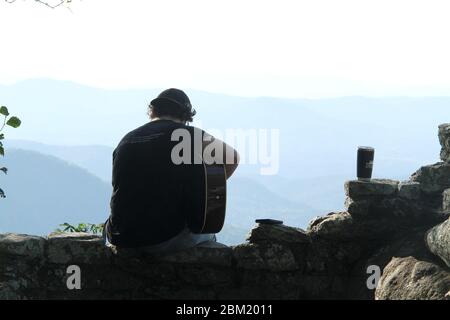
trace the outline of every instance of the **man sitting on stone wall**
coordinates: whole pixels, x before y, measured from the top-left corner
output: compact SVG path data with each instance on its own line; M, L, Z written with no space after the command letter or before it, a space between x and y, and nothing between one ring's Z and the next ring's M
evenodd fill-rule
M200 150L204 149L206 145L213 142L221 145L222 155L218 155L225 167L226 177L229 178L237 168L239 160L238 153L231 147L201 130L187 125L196 113L191 106L189 98L183 91L176 89L167 89L151 102L149 109L150 122L128 133L121 141L113 153L113 175L112 179L113 191L111 199L111 215L105 224L104 235L106 244L126 248L142 248L151 253L171 252L195 246L199 244L216 240L215 234L195 234L188 228L188 221L192 212L185 211L186 203L193 200L187 196L192 185L190 182L195 181L196 177L185 175L190 167L177 165L174 161L172 152L177 143L173 138L174 130L184 129L192 136L200 134Z

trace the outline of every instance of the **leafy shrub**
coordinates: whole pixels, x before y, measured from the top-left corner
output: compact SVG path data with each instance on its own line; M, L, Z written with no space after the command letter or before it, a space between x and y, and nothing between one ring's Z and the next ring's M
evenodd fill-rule
M59 225L64 228L60 229L60 228L56 229L56 232L79 232L97 234L102 234L104 226L104 224L103 223L99 224L83 223L79 223L79 224L75 226L68 223L64 223Z
M21 125L21 121L18 117L14 116L10 116L8 108L5 106L1 106L0 109L0 117L3 117L3 122L0 126L0 156L4 156L5 155L5 151L3 143L5 136L2 132L6 126L12 127L13 128L17 128ZM8 171L9 170L5 167L0 166L0 171L4 173L6 175ZM6 196L3 190L0 187L0 198L5 198Z

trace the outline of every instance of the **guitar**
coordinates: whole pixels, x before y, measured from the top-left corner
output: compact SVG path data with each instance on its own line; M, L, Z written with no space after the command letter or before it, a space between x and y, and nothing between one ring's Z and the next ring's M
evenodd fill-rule
M207 164L203 162L202 169L193 186L195 189L195 184L199 187L197 192L194 192L195 195L190 207L190 211L193 216L191 218L188 222L190 230L194 233L206 234L211 233L216 233L220 232L224 225L226 209L226 174L224 165L218 164Z

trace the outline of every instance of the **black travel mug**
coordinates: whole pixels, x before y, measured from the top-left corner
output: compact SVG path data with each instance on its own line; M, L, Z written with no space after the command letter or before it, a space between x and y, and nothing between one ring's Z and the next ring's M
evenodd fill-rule
M357 174L358 180L365 181L369 181L372 177L375 150L371 147L358 147L357 162Z

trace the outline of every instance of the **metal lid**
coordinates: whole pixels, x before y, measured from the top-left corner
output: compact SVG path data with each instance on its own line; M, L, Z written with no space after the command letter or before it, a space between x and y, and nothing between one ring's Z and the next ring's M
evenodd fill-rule
M358 149L361 150L374 151L374 148L373 147L365 146L359 146Z

